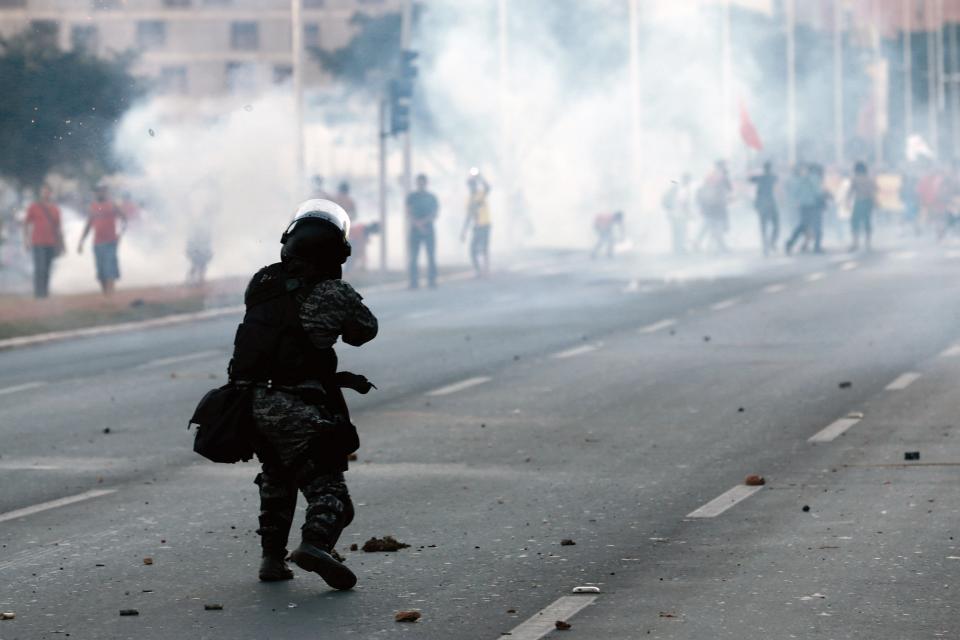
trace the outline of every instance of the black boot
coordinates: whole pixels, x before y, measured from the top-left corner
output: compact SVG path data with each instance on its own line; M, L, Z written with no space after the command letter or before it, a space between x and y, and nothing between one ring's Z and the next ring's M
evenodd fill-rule
M357 579L354 573L345 565L338 561L329 553L318 547L303 541L299 546L290 556L290 560L306 571L318 573L330 587L340 590L349 590L356 584Z
M259 571L259 579L266 582L285 581L293 578L293 573L285 561L284 554L279 554L264 552Z

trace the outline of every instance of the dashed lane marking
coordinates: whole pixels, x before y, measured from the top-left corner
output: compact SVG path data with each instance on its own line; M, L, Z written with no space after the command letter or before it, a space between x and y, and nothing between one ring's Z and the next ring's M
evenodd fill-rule
M665 319L640 328L639 332L643 334L647 334L656 332L673 326L677 324L677 319Z
M718 516L763 488L762 486L758 486L736 485L731 489L687 515L687 518L712 518Z
M0 522L8 521L21 518L41 512L52 509L115 493L117 489L98 489L50 501L0 514Z
M960 344L954 345L941 352L940 357L953 357L960 356Z
M892 391L905 389L908 387L921 377L921 374L916 372L907 372L902 374L886 386L886 390L890 390Z
M490 381L492 378L485 376L477 376L430 391L425 395L432 396L442 396L458 392Z
M160 367L213 357L222 354L217 350L207 350L195 353L152 360L137 366L136 369L146 369Z
M787 286L777 283L779 284L772 284L764 287L763 291L766 293L773 294L781 292L785 290Z
M586 344L588 345L583 345L569 349L553 354L552 358L559 359L565 359L574 357L595 351L598 347L597 345Z
M891 254L893 258L903 260L907 260L915 258L917 256L917 252L913 251L899 251Z
M731 298L711 305L711 309L715 311L723 310L734 306L741 301L737 298Z
M841 264L839 268L843 271L848 271L853 270L859 267L859 263L855 261L849 261Z
M585 608L596 601L597 596L575 595L577 596L563 596L535 614L503 636L514 640L539 640L556 629L556 621L566 621Z
M38 388L45 386L49 383L41 381L33 381L35 382L30 382L3 388L0 388L0 395L6 395Z
M855 417L846 417L837 420L832 423L813 436L808 439L808 442L814 443L821 442L831 442L859 422L863 418Z
M826 276L826 274L822 272L816 272L809 275L805 277L805 281L810 282L815 282L824 279Z

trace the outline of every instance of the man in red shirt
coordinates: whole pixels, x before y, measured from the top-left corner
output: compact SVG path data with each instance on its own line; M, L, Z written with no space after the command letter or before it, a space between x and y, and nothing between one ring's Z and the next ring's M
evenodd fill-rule
M60 209L53 201L52 189L47 185L42 185L39 192L39 199L28 207L24 223L25 243L26 247L32 250L34 266L34 294L36 298L46 298L49 294L49 284L53 260L64 251Z
M101 185L95 188L95 199L88 209L88 219L83 231L78 247L78 253L82 253L84 240L92 228L94 233L93 244L97 276L104 294L111 295L115 288L115 282L120 276L117 254L117 248L120 237L126 228L126 217L119 207L109 197L109 192L106 186ZM118 234L117 225L118 218L122 224Z

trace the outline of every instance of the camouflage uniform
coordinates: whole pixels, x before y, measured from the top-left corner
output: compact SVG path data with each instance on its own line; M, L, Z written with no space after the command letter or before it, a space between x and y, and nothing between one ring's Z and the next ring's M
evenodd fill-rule
M256 388L253 398L253 412L256 429L273 450L273 458L265 461L255 482L259 487L261 506L259 533L264 551L273 554L284 554L295 510L298 490L302 491L307 502L306 521L302 528L303 540L328 552L335 545L342 531L353 520L354 510L343 476L346 466L346 458L334 462L312 455L312 450L333 438L333 430L338 427L337 416L346 412L342 399L329 397L329 392L318 381L307 381L294 388ZM346 344L358 346L374 338L378 328L377 319L362 302L361 296L347 283L339 279L320 281L308 294L296 296L301 324L314 346L331 349L341 335ZM319 402L306 401L300 393L305 391L326 399Z

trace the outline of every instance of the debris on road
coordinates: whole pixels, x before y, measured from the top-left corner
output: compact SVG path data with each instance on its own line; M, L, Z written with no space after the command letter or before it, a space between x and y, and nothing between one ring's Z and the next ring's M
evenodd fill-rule
M517 613L516 609L510 608L512 609L508 609L507 612L509 614L513 614Z
M571 539L563 539L559 542L561 546L572 546L577 545L575 541Z
M838 384L839 388L843 389L847 389L852 387L852 382L850 381L843 381Z
M111 433L111 429L109 427L106 427L101 431L105 434L109 434Z
M904 460L920 460L920 451L909 451L904 453Z
M393 536L386 536L381 539L373 537L364 543L362 549L365 552L394 552L404 548L408 548L410 545L396 540Z
M408 611L398 611L395 615L395 622L416 622L420 619L422 615L420 611L414 610Z
M738 410L739 413L745 412L745 408L743 407L739 407Z
M662 611L658 614L660 618L675 618L679 617L676 614Z
M560 620L556 620L555 625L556 629L561 630L567 630L571 629L572 625L566 621Z
M809 505L805 505L802 507L802 511L805 512L805 513L810 511L810 507Z
M705 342L709 342L711 339L712 338L708 335L707 335L703 337L703 341Z
M333 558L342 563L346 562L345 558L334 549L331 549L330 554Z
M151 557L144 557L142 561L144 565L153 565L153 558Z
M572 592L577 594L590 593L596 594L601 592L599 587L593 586L579 586L573 588Z
M354 543L349 546L350 551L358 551L359 549L358 545L355 543Z
M120 616L139 616L139 611L135 609L122 609L118 612Z
M223 610L223 605L221 604L217 604L213 603L215 604L205 604L204 606L204 610L209 611L218 611Z
M14 612L0 612L0 620L11 620L15 619L16 616Z
M763 476L755 474L750 474L745 479L744 484L748 486L762 486L766 484L766 480Z

